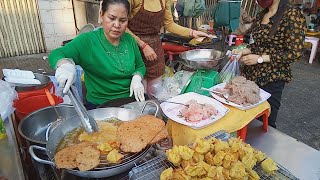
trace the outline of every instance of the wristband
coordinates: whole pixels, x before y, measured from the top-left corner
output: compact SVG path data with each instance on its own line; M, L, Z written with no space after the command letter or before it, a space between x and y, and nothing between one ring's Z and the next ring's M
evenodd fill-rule
M149 44L145 43L141 46L141 48L142 50Z

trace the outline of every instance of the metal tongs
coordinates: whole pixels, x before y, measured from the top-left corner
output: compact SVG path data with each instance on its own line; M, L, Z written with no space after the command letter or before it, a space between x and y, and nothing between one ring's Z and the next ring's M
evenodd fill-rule
M75 87L71 86L69 91L67 93L75 109L79 116L85 130L88 133L98 132L98 126L96 122L93 117L90 116L85 108L81 102L81 101L75 89Z

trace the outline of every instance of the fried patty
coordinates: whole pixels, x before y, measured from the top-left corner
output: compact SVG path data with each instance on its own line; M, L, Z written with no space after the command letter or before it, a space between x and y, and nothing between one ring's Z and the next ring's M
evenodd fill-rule
M165 125L165 124L162 120L151 115L144 115L134 120L126 122L119 126L117 136L118 134L118 139L120 142L120 149L124 152L130 152L135 153L140 151L144 149L152 140L162 129Z

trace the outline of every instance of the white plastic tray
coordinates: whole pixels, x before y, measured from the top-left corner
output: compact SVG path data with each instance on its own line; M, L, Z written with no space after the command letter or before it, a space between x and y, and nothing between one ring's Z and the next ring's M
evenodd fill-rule
M232 106L241 110L247 110L255 107L267 100L271 95L271 94L267 92L262 89L260 89L260 94L261 100L259 102L252 105L246 106L241 105L237 104L225 99L226 98L221 97L214 93L210 92L211 96L213 97L219 101L225 104ZM225 87L226 83L220 83L222 84L218 84L210 88L210 90L223 89Z
M188 101L192 100L196 100L198 103L203 104L209 104L214 106L218 111L218 115L214 115L207 119L192 123L187 121L182 117L179 116L181 109L184 108L184 105L175 104L171 103L164 102L160 104L160 108L161 107L163 112L166 116L174 121L179 123L190 127L194 129L200 129L209 125L213 123L221 118L226 115L229 111L229 109L221 103L213 98L198 94L193 92L189 92L181 95L176 96L166 101L175 102L186 104Z

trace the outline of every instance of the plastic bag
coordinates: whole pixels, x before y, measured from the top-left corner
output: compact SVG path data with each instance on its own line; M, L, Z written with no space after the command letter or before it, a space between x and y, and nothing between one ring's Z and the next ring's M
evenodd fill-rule
M233 54L232 56L236 56L234 60L229 60L227 63L220 72L219 74L220 78L220 82L226 82L226 83L233 79L236 76L240 76L240 66L238 60L239 59L237 54Z
M2 80L0 80L0 113L3 120L4 120L14 111L13 104L13 100L15 100L18 96L16 90L15 92L15 87L13 86L9 83Z

